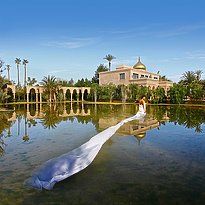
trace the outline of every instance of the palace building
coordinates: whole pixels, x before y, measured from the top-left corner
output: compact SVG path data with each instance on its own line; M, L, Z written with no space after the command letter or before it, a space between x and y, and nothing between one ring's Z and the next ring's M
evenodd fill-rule
M163 87L166 93L173 85L173 82L166 80L161 79L159 74L152 73L146 70L146 66L141 62L140 57L139 57L138 61L133 67L125 65L120 65L116 67L116 70L110 71L100 72L99 75L99 84L102 85L112 83L116 85L122 85L136 84L140 86L144 86L149 87L152 89L154 89L158 87Z

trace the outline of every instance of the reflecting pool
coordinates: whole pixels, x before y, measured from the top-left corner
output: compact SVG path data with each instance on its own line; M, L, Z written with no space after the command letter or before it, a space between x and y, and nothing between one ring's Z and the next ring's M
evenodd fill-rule
M51 191L30 189L24 186L24 181L31 176L34 170L48 160L68 152L80 146L98 133L128 117L134 115L138 108L134 105L99 105L77 104L60 104L53 106L38 104L20 105L7 107L0 111L0 205L13 204L29 204L48 205L53 204L108 204L153 204L171 205L176 204L205 204L205 107L165 106L149 106L144 120L135 120L127 123L120 128L103 146L93 163L84 170L57 184Z

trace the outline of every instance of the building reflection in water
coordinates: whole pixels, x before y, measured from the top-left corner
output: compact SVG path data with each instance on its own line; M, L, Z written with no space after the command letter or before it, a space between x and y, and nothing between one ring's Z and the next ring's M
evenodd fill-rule
M84 103L73 106L72 102L71 104L62 104L60 107L56 105L48 106L44 106L41 104L37 104L33 105L29 104L25 105L26 111L23 116L24 122L24 131L23 138L24 142L29 141L28 127L28 123L33 124L35 119L41 119L45 123L52 123L44 128L55 128L55 121L63 118L79 116L91 116L91 111L89 108L85 110ZM126 124L121 127L117 133L124 136L131 135L135 136L139 142L146 136L146 132L154 128L159 128L161 122L165 122L169 120L166 110L162 118L159 120L157 119L151 111L148 116L143 120L137 120ZM104 117L98 114L97 106L95 104L93 112L93 115L99 116L98 121L98 126L99 132L113 125L117 125L116 124L123 119L117 115L105 116ZM20 133L20 124L22 117L22 113L18 113L18 111L14 111L8 121L13 122L18 121L17 127L18 131L18 136ZM50 116L54 113L55 120ZM8 130L8 134L11 135L10 127ZM125 107L123 106L124 113L126 113ZM50 119L46 121L46 118Z
M106 106L88 105L77 103L79 104L59 104L49 105L38 103L40 104L27 104L18 106L11 112L7 113L6 118L7 122L1 131L1 134L3 137L0 137L1 141L1 148L4 149L4 137L14 136L16 135L21 136L24 142L29 142L30 139L29 134L29 128L36 125L37 123L41 123L44 127L46 129L56 128L58 124L62 121L68 120L73 121L75 116L78 120L78 122L92 122L96 129L100 132L113 125L115 125L122 120L130 116L130 106ZM124 136L135 136L139 142L145 137L148 130L155 128L159 128L160 124L163 120L168 122L169 118L166 110L163 114L163 118L157 119L154 113L150 112L144 121L135 120L135 121L125 124L118 130L117 134ZM15 123L16 131L11 129ZM133 113L138 110L133 110Z
M85 104L81 104L81 109L79 106L77 109L73 110L73 104L70 104L69 110L66 106L66 103L64 106L63 112L59 114L59 117L64 117L81 116L86 116L90 115L90 109L87 109L85 112L84 105ZM36 104L35 107L36 108L34 112L33 113L33 109L31 112L30 106L28 103L26 106L26 114L25 118L29 120L34 119L39 119L44 118L45 114L45 108L42 108L42 104ZM8 121L13 122L20 118L17 117L21 116L17 114L15 110L14 111L12 114L12 117L9 118ZM57 112L58 111L58 107L55 105L53 106L51 106L51 110L55 112L55 111Z
M72 122L75 118L82 124L90 122L95 126L97 131L100 132L111 126L115 125L122 120L137 112L137 107L126 105L120 105L116 106L112 105L91 105L76 103L72 104L55 104L51 106L38 103L40 104L30 104L18 105L8 112L1 112L0 115L0 153L3 153L5 137L8 137L18 135L22 136L23 141L25 142L29 141L29 128L39 123L44 126L45 129L56 128L58 124L62 121L68 120ZM146 137L147 133L150 129L157 128L159 129L160 125L168 121L177 124L185 126L187 128L195 128L195 132L202 132L201 126L204 122L205 111L201 109L196 109L179 106L148 106L148 113L144 121L135 121L125 124L118 130L117 134L124 136L135 136L139 142ZM13 124L14 128L18 131L14 131Z
M132 121L132 122L124 124L117 132L119 135L124 136L131 136L129 135L135 136L138 141L140 145L140 141L146 136L147 131L151 130L151 129L155 128L159 129L161 123L166 123L164 122L169 121L169 119L167 111L166 110L164 114L159 121L152 113L150 113L144 118L146 119ZM112 117L108 119L109 118L103 118L99 119L99 126L100 130L103 130L109 127L110 126L117 124L120 120L120 118L116 116L117 117Z
M52 113L55 113L55 116L60 119L69 117L82 116L90 116L90 109L84 109L84 104L78 104L73 110L73 105L72 103L68 106L65 104L61 105L60 107L54 104L55 105L48 106L44 106L41 104L35 104L34 107L30 104L26 104L25 107L26 109L22 111L23 110L18 110L14 109L13 113L12 111L12 116L8 118L8 122L11 122L11 126L9 126L8 131L8 135L10 136L12 135L11 130L12 125L16 123L17 121L17 134L19 137L21 130L21 121L23 118L24 122L24 128L23 141L25 142L29 141L28 127L29 123L31 124L35 124L37 123L33 120L40 119L44 119L49 115ZM21 113L23 112L24 114Z

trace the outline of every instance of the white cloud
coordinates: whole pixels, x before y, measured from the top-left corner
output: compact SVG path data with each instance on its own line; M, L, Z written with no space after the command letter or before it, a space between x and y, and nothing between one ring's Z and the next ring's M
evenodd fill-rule
M105 33L110 34L124 34L131 33L135 31L135 29L127 29L121 30L117 29L113 29L111 30L101 31L101 33L103 33L107 34Z
M44 46L53 47L65 48L72 49L79 48L94 44L98 42L99 42L100 38L72 38L68 40L58 41L52 41L41 44Z
M174 57L167 59L161 59L160 62L167 63L175 61L175 62L178 61L193 60L205 60L205 51L191 51L193 52L188 52L184 53L184 56L178 57Z
M205 51L193 51L191 52L187 52L186 55L187 53L187 58L192 59L196 59L197 60L201 59L205 59Z
M154 24L138 28L138 30L129 35L123 37L123 38L127 38L139 36L150 36L155 37L166 38L180 36L194 32L205 28L205 25L194 25L178 26L170 28L171 27L167 28L166 25L160 24Z
M168 78L169 79L174 82L179 82L181 79L182 74L174 74L176 75L171 75L167 76Z
M161 37L172 37L184 35L198 30L203 29L205 28L205 25L187 25L189 26L184 26L178 27L168 30L162 30L154 33L156 36Z
M53 70L49 71L49 74L54 74L61 73L67 71L66 69L60 69L62 70L58 69L60 70Z

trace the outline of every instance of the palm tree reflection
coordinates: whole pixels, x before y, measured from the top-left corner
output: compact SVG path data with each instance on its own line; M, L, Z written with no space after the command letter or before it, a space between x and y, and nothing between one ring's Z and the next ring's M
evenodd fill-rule
M66 104L44 105L36 106L30 105L26 107L20 105L13 108L14 112L0 112L0 134L4 134L1 137L1 153L3 153L4 145L4 141L5 133L2 133L7 130L7 137L12 136L11 128L16 122L17 126L17 133L19 136L22 128L20 128L21 122L24 118L24 127L25 132L23 138L24 142L29 141L28 129L35 126L39 123L38 118L45 129L55 129L62 121L66 121L68 120L72 122L76 119L79 123L86 124L90 122L95 126L98 131L101 131L112 125L116 124L121 120L120 115L123 119L122 113L129 113L131 108L132 112L133 107L126 106L123 111L122 106L90 105L82 104ZM205 122L205 109L201 107L173 106L148 106L147 112L149 117L146 117L146 121L138 123L134 122L123 127L120 131L125 134L131 134L140 140L142 139L141 134L152 128L154 127L158 128L162 125L165 125L168 121L185 127L189 129L195 129L195 132L203 132L202 126Z
M24 125L25 133L24 131L23 141L25 142L29 141L28 130L28 121L26 117L24 119Z
M58 125L61 121L60 116L59 118L58 111L57 113L54 106L49 106L44 112L45 115L44 116L42 120L41 118L41 123L42 123L45 129L54 129L57 127L57 123Z
M1 121L0 126L0 156L3 156L5 153L5 147L6 145L4 141L4 138L9 137L11 136L10 129L10 128L12 124L13 123L7 120L11 117L11 113L9 112L0 112L0 123ZM6 130L8 134L6 136L5 134Z
M5 151L4 147L5 145L3 138L3 136L1 133L0 138L0 157L4 155Z
M170 122L175 122L173 123L178 124L190 129L192 128L195 129L195 132L199 132L199 133L203 131L201 127L201 125L205 123L205 110L201 108L195 107L176 106L172 107L170 107L169 118L170 116Z

